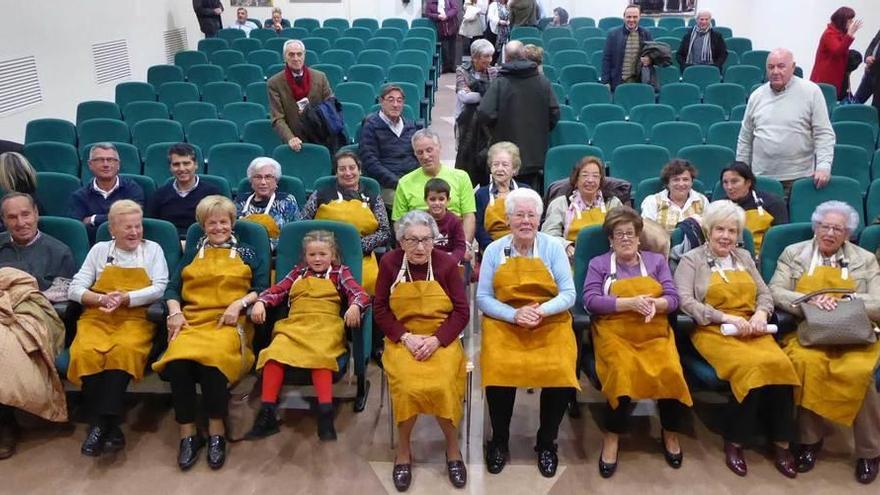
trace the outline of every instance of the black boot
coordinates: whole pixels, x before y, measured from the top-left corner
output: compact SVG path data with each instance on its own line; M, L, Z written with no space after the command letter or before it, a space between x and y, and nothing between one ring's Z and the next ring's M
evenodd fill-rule
M252 429L246 434L245 438L250 440L262 438L278 433L279 431L277 416L277 405L270 403L263 403L255 419Z
M107 433L107 427L100 425L90 425L85 439L81 447L81 454L92 457L98 457L103 453L104 443Z
M113 453L121 451L125 446L126 442L125 437L120 427L115 424L111 424L107 429L106 436L105 434L103 449L104 453Z
M317 421L318 427L318 435L321 441L335 441L337 438L336 432L334 426L334 412L333 404L318 404L318 417Z

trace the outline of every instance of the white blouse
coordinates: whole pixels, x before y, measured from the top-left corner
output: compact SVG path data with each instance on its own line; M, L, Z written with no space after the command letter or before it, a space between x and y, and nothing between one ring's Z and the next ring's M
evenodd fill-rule
M151 285L128 293L131 307L148 305L162 297L168 282L168 269L162 248L159 244L149 240L144 240L140 247L132 252L114 248L115 241L107 241L96 243L89 252L82 266L73 278L68 291L68 299L78 303L82 303L83 294L92 287L108 263L123 268L133 268L140 267L145 269L151 281Z

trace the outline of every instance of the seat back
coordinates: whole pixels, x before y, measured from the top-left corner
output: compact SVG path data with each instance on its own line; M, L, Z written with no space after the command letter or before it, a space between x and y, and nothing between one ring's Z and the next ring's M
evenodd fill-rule
M122 120L122 116L120 108L115 102L101 101L85 101L77 104L76 117L76 125L78 126L84 121L95 118L106 118Z
M155 102L157 98L155 89L151 84L143 82L124 82L116 84L115 91L115 102L124 113L127 105L132 102ZM189 52L198 54L204 56L199 52Z
M549 147L574 144L581 145L589 143L589 132L585 124L579 122L559 121L550 134Z
M682 80L683 82L697 85L702 91L711 84L720 83L721 81L721 74L719 69L713 65L695 65L685 68L682 74Z
M615 89L613 97L614 103L623 107L628 114L633 107L637 105L655 103L655 96L654 89L651 85L639 83L640 84L624 84L619 86Z
M876 221L880 216L880 178L876 178L870 185L866 198L866 210L867 220L872 223Z
M747 38L737 37L732 37L725 40L728 51L732 51L737 53L740 57L747 52L752 50L752 44L751 40ZM766 63L766 57L765 60Z
M587 156L595 156L604 160L604 153L600 148L583 144L581 145L562 145L553 147L547 150L545 157L544 172L544 194L552 182L569 176L574 166L583 158Z
M338 101L360 104L364 111L370 108L376 101L376 90L369 84L361 82L346 82L338 85L335 91L335 95Z
M229 48L229 41L215 37L213 38L207 38L199 40L197 44L197 49L208 57L209 57L213 52Z
M270 156L276 147L283 144L281 140L273 128L270 120L266 119L261 119L248 122L244 125L244 130L242 136L242 141L244 142L258 145L262 147L264 156Z
M327 63L337 65L344 68L350 67L356 63L356 54L348 50L330 49L320 54L320 59L321 63Z
M685 83L672 83L661 86L659 94L659 103L670 105L678 112L686 106L700 103L701 99L701 92L700 87L694 84L683 82Z
M26 144L23 149L22 152L36 172L52 172L63 173L78 177L80 172L80 165L79 156L75 147L67 143L53 142L37 142Z
M642 104L632 108L630 112L630 121L640 123L649 135L654 125L661 122L670 122L675 120L675 110L672 106L664 104Z
M395 39L399 45L405 38L405 34L407 30L408 32L408 27L404 29L387 26L383 26L383 27L373 33L373 38L380 37L387 37Z
M25 144L40 142L57 142L77 146L77 138L76 127L72 122L62 119L46 118L31 120L27 123L25 133Z
M867 227L862 231L859 237L859 246L872 253L876 253L880 245L880 225L875 224Z
M159 119L170 119L169 109L164 103L155 101L136 101L128 104L124 107L123 115L125 122L129 127L140 121L152 118Z
M213 52L209 58L212 64L219 66L225 71L229 67L233 65L245 63L244 54L237 50L233 50L220 50Z
M789 214L791 222L810 222L812 213L818 205L826 201L833 200L845 202L854 208L860 214L859 230L865 226L865 214L862 202L862 185L852 178L832 176L827 184L821 189L816 190L812 178L797 179L792 186L789 204Z
M275 74L270 74L266 71L274 65L282 63L282 60L280 56L276 51L265 49L259 49L261 50L256 50L249 53L246 58L247 63L259 66L267 77Z
M664 165L670 161L670 155L667 149L660 146L648 144L635 144L621 146L614 150L609 168L609 175L629 182L635 190L643 180L658 176Z
M35 198L40 208L39 215L48 216L67 216L69 212L69 199L76 190L80 188L82 184L78 178L70 174L53 172L37 172L37 187L35 193Z
M748 96L751 93L754 86L762 83L765 72L763 69L752 66L742 65L737 65L729 67L725 72L724 77L725 83L739 84Z
M165 220L152 218L143 218L143 238L158 243L162 249L167 265L169 272L173 272L177 267L180 261L182 254L180 241L176 227L170 222ZM109 222L105 222L99 226L96 235L96 242L110 241L111 237L109 230Z
M355 37L349 37L345 36L337 39L333 44L333 49L351 52L352 54L356 55L365 48L365 43L362 39Z
M369 30L371 34L380 28L379 21L374 18L357 18L352 21L352 29L357 28L364 28Z
M147 75L147 82L155 88L160 87L163 83L170 82L184 82L184 73L182 68L175 65L155 65L148 68Z
M262 43L259 39L251 38L240 38L232 41L230 45L231 49L240 51L245 57L251 52L262 49Z
M170 82L162 85L158 91L158 100L166 105L170 108L174 108L175 105L182 102L195 102L199 101L199 89L195 84L187 82Z
M395 53L399 47L399 43L395 38L382 36L384 37L373 37L367 40L364 47L364 50L378 50L390 54Z
M231 46L232 42L238 39L247 37L247 34L242 30L231 28L224 28L219 30L216 34L218 38L226 40Z
M250 32L249 37L255 39L260 40L264 44L268 40L278 37L278 33L273 29L263 28L257 28L259 29L254 29Z
M746 102L746 92L740 85L731 83L718 83L707 86L704 92L704 103L718 105L724 109L725 116L729 115L733 108Z
M80 146L100 142L107 142L111 141L127 143L131 141L131 136L128 125L123 121L112 119L91 119L78 126L78 140Z
M131 128L132 138L132 142L138 149L141 154L145 152L147 147L151 144L162 142L184 142L184 133L182 125L178 122L170 120L156 119L147 119L136 124Z
M241 86L235 83L229 82L212 82L206 84L202 90L202 97L203 101L214 104L218 109L222 109L226 104L230 103L243 101L243 94Z
M230 185L238 184L242 178L246 177L246 172L249 165L253 159L263 155L263 149L257 145L246 143L237 143L223 143L214 145L207 152L207 163L206 172L226 179Z
M385 81L385 68L376 65L366 64L356 64L349 67L348 76L348 82L362 82L371 85L377 94Z
M711 104L694 104L683 107L679 111L679 120L685 122L691 122L700 126L703 138L707 136L709 127L715 123L725 121L725 113L723 108L717 105Z
M83 263L90 249L89 239L85 226L80 220L76 219L59 216L52 216L44 215L39 218L38 225L39 230L62 242L71 249L76 267L79 269Z
M740 64L756 67L763 70L766 69L768 57L770 52L766 50L750 50L745 52L739 53L740 60Z
M832 122L862 122L872 126L876 136L878 128L878 111L873 105L861 104L841 105L834 109L831 118Z
M176 103L173 108L173 119L182 124L186 130L193 121L207 119L218 119L218 112L216 106L211 103L196 101Z
M689 146L703 144L702 131L698 125L690 122L663 122L654 125L651 131L649 142L653 144L667 148L672 157L678 156L680 149Z
M625 110L619 105L605 103L607 104L592 104L584 106L579 113L579 121L587 127L589 135L592 135L597 125L604 122L624 122L626 119Z
M845 144L857 146L863 148L870 157L875 152L876 146L876 137L875 130L870 124L863 122L836 122L832 124L836 138L836 144Z
M276 147L272 154L273 158L281 164L283 174L300 178L308 190L311 190L312 186L317 179L323 176L330 175L332 170L331 159L328 149L324 146L305 143L299 152L295 152L288 146L284 145Z
M588 55L582 50L562 50L553 54L551 60L552 65L560 69L561 69L569 65L589 65L590 61Z
M248 85L245 89L245 98L247 102L254 103L261 105L263 109L263 115L265 116L269 115L269 105L267 87L267 82L255 82Z
M253 82L262 82L265 80L263 70L259 65L245 63L243 64L237 64L227 67L227 80L239 84L243 89Z
M233 122L237 127L239 137L243 134L245 125L249 122L259 120L267 120L266 116L266 112L263 106L257 103L245 102L230 103L224 106L222 114L222 119Z
M224 81L225 76L222 68L216 65L210 64L198 64L190 67L187 71L187 81L196 85L199 89L200 92L206 84L213 82L220 82Z
M612 157L615 150L621 146L633 144L645 144L646 138L644 129L640 124L632 122L605 122L597 125L593 132L591 144L602 149L605 157Z
M203 119L191 122L187 127L186 131L187 141L192 144L199 146L208 156L212 147L218 144L239 142L239 129L237 123L229 119Z
M832 175L837 176L849 177L856 180L861 184L863 192L867 191L871 183L869 164L871 156L863 148L856 146L844 144L837 144L834 148L834 155L832 167Z
M811 223L807 222L794 222L792 223L772 226L764 235L761 248L760 271L765 283L769 283L776 270L778 258L787 246L813 238L813 232Z
M576 114L579 114L582 108L588 104L603 103L611 103L611 92L605 84L595 83L578 83L571 86L567 93L570 106L574 109Z
M741 122L737 121L731 121L727 122L719 122L712 124L709 128L706 143L710 144L723 146L728 148L735 152L737 147L738 138L741 127Z

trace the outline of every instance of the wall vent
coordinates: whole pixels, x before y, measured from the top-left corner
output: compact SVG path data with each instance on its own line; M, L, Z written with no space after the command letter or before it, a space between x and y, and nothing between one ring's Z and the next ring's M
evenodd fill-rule
M177 28L165 31L164 36L166 59L168 64L174 64L174 55L177 53L188 49L188 42L185 28Z
M5 60L0 60L0 116L41 103L43 99L34 56L28 56L20 58Z
M98 84L102 84L122 79L127 79L131 77L131 67L128 52L127 41L124 39L121 39L92 44L92 52L95 68L95 76Z

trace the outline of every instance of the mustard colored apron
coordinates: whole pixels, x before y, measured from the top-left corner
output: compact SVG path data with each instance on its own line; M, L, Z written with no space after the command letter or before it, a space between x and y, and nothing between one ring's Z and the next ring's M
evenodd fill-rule
M576 205L569 206L575 209L575 214L570 223L567 230L566 239L571 242L575 242L581 229L595 225L603 225L606 214L606 208L603 201L601 206L591 207L584 211L580 210Z
M755 209L746 210L746 226L751 232L753 237L755 249L755 253L759 255L764 236L769 229L773 225L774 217L764 209L762 201L758 198L756 193L752 190L752 194L757 206Z
M795 332L786 336L784 349L791 360L802 384L795 392L795 403L831 421L851 426L861 407L867 390L874 382L873 374L880 359L880 341L868 345L839 347L831 346L802 347ZM797 281L795 291L806 294L821 289L838 288L855 290L856 284L841 268L828 266L815 266L812 271L805 274Z
M361 237L373 234L378 230L379 224L368 203L357 199L341 200L341 194L339 199L319 206L315 215L315 219L336 221L351 224L358 230ZM378 263L375 254L371 252L363 256L362 274L363 286L368 295L375 295L375 285L378 274Z
M457 339L446 347L440 346L431 357L424 361L417 361L402 342L395 343L385 338L385 350L382 357L383 366L388 377L395 421L401 423L419 414L431 415L450 420L456 427L462 416L462 406L465 392L466 370L466 360L461 341ZM392 287L389 302L392 313L414 335L432 335L453 310L453 305L440 284L433 279L433 273L429 270L428 280L412 281L401 281Z
M683 374L673 334L665 314L658 314L646 324L643 316L636 312L626 311L595 317L592 330L597 374L602 385L602 391L613 409L618 408L619 398L625 396L634 400L647 399L674 399L689 406L694 405ZM643 296L655 298L663 295L663 289L660 283L646 274L640 259L643 275L621 280L612 280L608 293L617 297L630 297ZM616 271L612 262L612 274Z
M574 387L580 389L576 375L577 345L572 326L572 319L568 310L558 314L546 316L538 327L531 329L525 328L486 316L482 317L482 335L481 354L482 386L499 386L536 388L547 387ZM493 282L496 299L515 308L534 303L542 304L558 295L558 287L541 258L523 257L512 257L504 259L496 271Z
M145 307L120 307L111 313L107 313L96 307L86 307L77 323L77 332L70 349L70 363L67 375L69 381L76 385L81 385L81 378L109 370L121 370L131 375L134 380L140 380L143 376L148 356L152 346L155 324L147 320ZM107 265L91 288L94 293L105 294L115 291L129 292L145 288L152 284L145 268L124 268L112 265Z
M682 210L680 214L673 214L671 211L672 200L668 199L666 200L659 200L657 222L666 228L667 232L671 233L675 228L678 223L692 215L701 215L703 212L703 205L701 201L693 201L687 209Z
M276 240L280 237L280 228L273 217L268 213L270 212L275 200L275 194L273 193L263 213L253 213L244 215L241 219L256 223L263 226L267 231L269 239ZM251 202L256 195L252 194L247 199L242 209L243 213L249 209Z
M153 366L153 371L162 372L168 362L179 360L192 360L205 366L218 368L232 384L236 382L250 370L254 362L254 355L251 347L253 329L243 312L235 326L225 325L218 328L218 322L229 305L247 295L252 284L252 271L232 249L205 247L203 253L198 255L182 270L182 310L187 323L170 343L165 353Z
M484 214L484 218L483 227L493 241L498 239L510 233L510 229L508 223L505 209L506 199L506 193L493 196L490 189L489 196L489 202Z
M345 352L345 339L344 322L340 315L341 299L335 285L329 278L319 277L299 278L291 287L289 297L291 303L288 317L275 323L271 345L260 352L257 369L261 369L267 361L273 360L286 365L301 368L339 370L337 358Z

